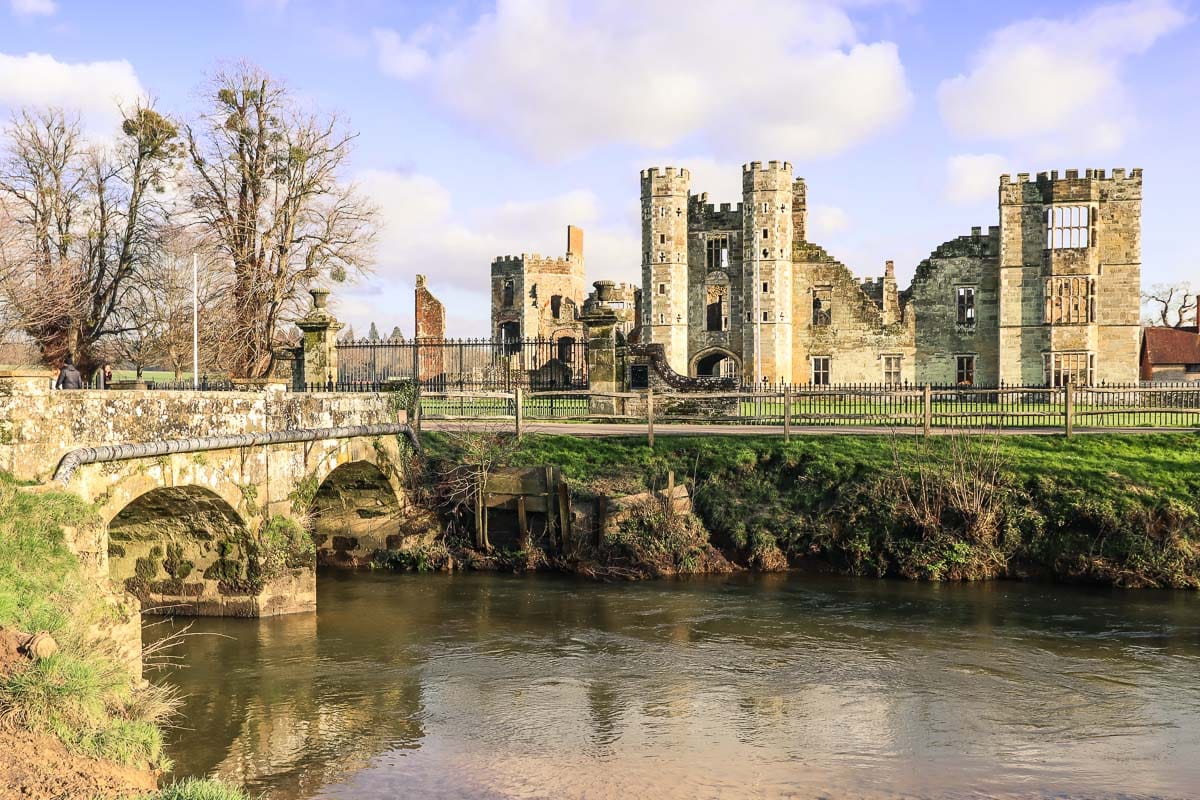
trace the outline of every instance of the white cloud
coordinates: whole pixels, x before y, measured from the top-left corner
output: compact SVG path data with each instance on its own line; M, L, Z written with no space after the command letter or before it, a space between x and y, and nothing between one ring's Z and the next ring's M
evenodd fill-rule
M1011 171L1008 160L1003 156L995 154L962 154L947 158L946 195L951 202L962 205L973 204L987 199L996 200L1000 175Z
M14 108L26 105L61 107L81 114L85 127L89 132L102 137L113 133L120 120L120 106L130 104L145 95L132 65L123 60L70 63L59 61L50 55L35 53L19 56L0 53L0 107Z
M369 170L358 175L359 186L381 210L382 226L378 240L375 272L360 289L341 290L342 312L356 329L369 323L372 313L389 332L393 324L402 324L407 334L411 333L413 275L428 274L431 289L447 306L449 334L463 336L488 334L490 264L495 256L538 252L549 257L565 254L567 224L581 225L585 233L585 256L589 280L601 278L640 282L640 243L636 216L626 225L600 225L600 203L591 191L577 190L534 201L514 201L472 212L456 209L451 193L431 176L387 170Z
M818 241L823 237L829 236L846 231L850 228L851 223L849 215L840 207L832 206L813 205L808 208L807 229L807 235L810 240Z
M530 153L549 159L562 158L614 143L664 149L697 137L718 151L767 158L801 158L837 154L880 132L905 115L912 101L896 46L890 42L859 43L851 17L836 1L757 0L753 3L729 3L722 0L634 3L623 0L498 0L496 8L460 32L424 29L408 39L389 31L376 32L379 63L384 72L403 78L421 78L434 98L487 132L503 136Z
M12 13L17 16L49 16L54 15L57 11L57 5L55 0L10 0L10 5Z
M1188 18L1174 0L1135 0L1129 2L1099 6L1081 16L1051 20L1039 18L1019 22L994 32L972 59L970 72L941 82L937 92L942 119L952 131L966 138L1020 141L1048 156L1064 152L1107 152L1119 147L1137 121L1120 73L1126 59L1149 49L1159 38L1186 23Z
M377 29L372 32L372 39L378 54L378 64L381 71L390 76L400 79L413 79L427 72L431 66L431 57L417 42L415 38L406 40L394 31L386 29Z

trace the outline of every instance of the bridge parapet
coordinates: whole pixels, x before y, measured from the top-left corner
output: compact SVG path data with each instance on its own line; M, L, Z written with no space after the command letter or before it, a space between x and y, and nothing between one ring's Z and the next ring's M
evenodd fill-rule
M53 390L53 373L40 370L0 370L0 468L23 480L48 480L65 453L83 447L301 429L369 425L405 421L405 412L397 408L388 395L377 393L290 393L283 384L271 384L261 391L227 392L141 390L137 391Z

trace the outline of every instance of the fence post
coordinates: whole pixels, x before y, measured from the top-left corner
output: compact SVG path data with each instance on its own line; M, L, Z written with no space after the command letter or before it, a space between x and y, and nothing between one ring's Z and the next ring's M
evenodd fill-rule
M1074 402L1075 398L1074 385L1071 381L1066 381L1063 386L1064 398L1064 428L1066 437L1071 438L1073 434L1074 420Z
M784 384L784 430L785 442L790 442L791 428L792 403L791 396L791 384Z
M413 371L412 375L414 399L413 401L416 420L415 426L419 435L421 431L421 388L420 369L419 346L419 338L414 335L412 350L412 367Z
M523 409L522 411L523 401L523 387L517 386L514 391L515 405L515 427L517 440L520 440L522 435Z
M932 422L931 393L931 388L928 383L923 386L923 432L927 438L931 433Z
M651 450L654 446L654 397L652 388L647 391L647 412L648 434L648 445Z

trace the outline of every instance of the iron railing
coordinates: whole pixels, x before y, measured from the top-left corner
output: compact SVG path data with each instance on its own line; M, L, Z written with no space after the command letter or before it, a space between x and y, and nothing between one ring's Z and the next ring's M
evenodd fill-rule
M575 390L589 388L587 340L562 337L557 339L492 340L488 339L424 339L405 341L362 340L337 343L338 374L328 376L324 385L338 387L385 386L396 381L411 381L418 375L422 389L433 391L465 390L488 391L511 391L516 388L544 390Z

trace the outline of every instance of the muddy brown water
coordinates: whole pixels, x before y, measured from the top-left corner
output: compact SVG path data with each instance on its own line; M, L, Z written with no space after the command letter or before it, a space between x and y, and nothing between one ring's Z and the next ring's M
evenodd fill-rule
M187 696L169 747L178 775L219 774L273 800L418 798L1069 797L1200 797L1200 595L1181 592L1132 592L1003 582L947 586L821 576L742 576L628 584L599 584L552 576L361 574L320 576L317 614L260 620L196 619L188 637L177 651L188 665L162 678Z

